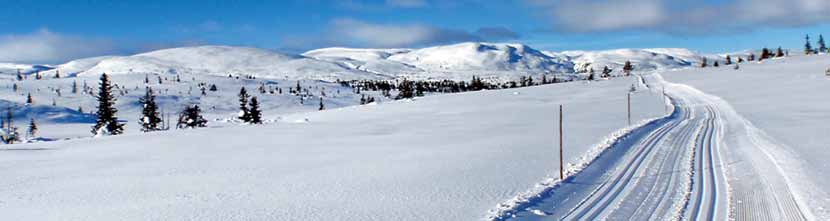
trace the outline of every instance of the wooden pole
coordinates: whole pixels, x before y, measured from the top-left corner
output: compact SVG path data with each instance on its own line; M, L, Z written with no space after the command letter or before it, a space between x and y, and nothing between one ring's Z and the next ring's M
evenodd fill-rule
M627 112L628 112L627 116L628 122L628 126L631 126L631 93L628 93L627 100Z
M560 111L559 118L560 116L559 127L559 147L560 145L559 156L560 176L560 180L564 180L563 169L563 108L561 104L560 106Z

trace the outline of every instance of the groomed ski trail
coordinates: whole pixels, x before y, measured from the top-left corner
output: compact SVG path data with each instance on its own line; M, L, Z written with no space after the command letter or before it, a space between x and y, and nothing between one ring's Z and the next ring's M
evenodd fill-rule
M529 202L525 210L512 212L511 220L730 220L806 220L810 211L804 211L798 204L784 181L769 179L777 173L774 166L743 168L730 167L730 162L748 160L754 165L765 159L757 153L751 157L740 157L737 150L724 150L730 147L723 142L724 133L738 129L754 131L752 127L722 100L686 85L665 82L659 74L652 74L640 79L639 83L647 85L652 92L665 88L666 94L675 107L671 115L646 126L636 129L611 146L580 172L567 178L551 190L544 198ZM728 175L737 169L744 170L751 169L758 176L736 179Z

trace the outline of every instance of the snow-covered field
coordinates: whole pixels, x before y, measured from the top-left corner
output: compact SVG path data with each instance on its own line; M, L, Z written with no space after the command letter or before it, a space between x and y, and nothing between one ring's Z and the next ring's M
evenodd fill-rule
M827 124L830 120L830 110L827 97L830 92L830 77L825 76L825 69L830 68L829 55L819 55L817 56L798 56L764 61L759 64L742 64L740 70L734 70L732 66L715 69L693 69L668 72L663 75L667 81L685 84L696 88L706 93L720 98L744 118L746 122L733 122L737 124L747 124L758 129L746 131L736 131L737 135L727 136L724 142L731 145L749 147L738 149L734 154L737 160L732 162L733 183L751 188L750 192L776 192L787 188L791 189L800 206L808 208L814 215L813 219L821 220L830 217L830 198L827 193L830 182L830 165L827 160L830 154L826 149L830 140L830 128ZM753 180L752 177L762 177L769 182L778 181L774 187L760 186L756 183L746 184L740 180ZM738 139L743 134L749 134L750 139Z
M110 56L81 59L58 65L0 64L0 108L12 107L15 125L24 130L29 118L39 121L38 142L0 147L0 213L7 220L145 220L149 219L250 220L436 220L518 219L523 220L661 218L707 219L830 220L830 197L825 186L830 185L830 164L826 163L830 113L826 103L830 79L826 74L828 55L790 57L706 69L696 68L700 59L720 60L720 55L703 55L684 49L633 49L555 52L539 51L521 44L465 43L419 49L372 49L326 48L293 55L252 48L209 46L167 49L129 56ZM361 96L350 87L333 82L337 79L441 79L468 80L474 75L497 81L542 74L574 75L608 66L618 71L626 60L634 63L636 76L512 89L451 94L431 94L411 100L394 101L370 90L361 92L379 99L376 103L358 106ZM148 85L158 92L157 102L171 119L186 105L200 104L208 121L208 128L147 133L139 132L140 98ZM116 86L118 117L126 123L126 135L90 138L96 102L92 95L101 72L110 73ZM264 113L265 125L243 125L235 119L238 111L237 94L242 86L259 99ZM566 180L558 180L558 105L564 105ZM633 126L626 121L626 96L632 88ZM288 91L299 83L305 91L302 100ZM17 69L28 79L15 81ZM326 111L317 111L321 97ZM213 84L218 90L201 92ZM38 70L44 79L33 79ZM25 105L28 94L34 102Z
M577 163L609 134L626 126L625 97L632 84L637 84L637 79L632 77L593 82L577 82L516 89L433 96L380 104L283 115L279 122L258 126L238 126L141 134L7 146L0 153L0 170L5 171L0 182L0 212L6 218L16 220L107 220L187 219L214 220L240 219L261 220L471 220L484 218L488 210L531 187L557 168L556 126L558 104L565 104L565 163ZM633 95L634 122L662 116L665 111L660 93L641 89Z

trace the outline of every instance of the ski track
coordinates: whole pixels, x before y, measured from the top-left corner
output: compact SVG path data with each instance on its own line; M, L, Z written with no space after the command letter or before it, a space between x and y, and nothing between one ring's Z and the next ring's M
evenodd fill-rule
M741 130L754 131L750 124L741 121L741 117L715 97L706 94L686 85L673 84L663 81L659 74L652 74L653 82L668 88L666 95L675 107L672 114L648 130L635 130L632 134L622 138L625 142L617 142L581 172L570 177L554 188L546 199L538 200L524 210L516 212L512 219L517 220L635 220L639 219L658 220L676 219L689 220L804 220L806 216L794 199L785 182L770 179L768 175L759 171L773 169L774 165L758 166L764 159L757 154L751 159L753 175L763 174L767 176L748 177L744 175L738 179L728 176L737 169L727 163L745 160L724 142L725 130L734 130L734 122L740 122ZM641 77L639 82L651 91L654 86ZM748 137L757 146L761 141L750 133Z

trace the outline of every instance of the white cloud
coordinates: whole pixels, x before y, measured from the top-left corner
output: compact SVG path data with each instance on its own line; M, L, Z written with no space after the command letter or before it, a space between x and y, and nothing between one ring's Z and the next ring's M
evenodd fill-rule
M558 1L536 0L525 0L532 5L542 9L544 14L552 18L555 29L577 32L595 32L641 30L647 30L671 33L692 34L701 34L750 30L763 27L783 27L811 25L830 21L830 1L824 0L730 0L723 2L713 2L690 0L564 0Z
M465 31L450 29L446 29L420 24L395 25L370 23L348 18L334 20L331 25L331 32L332 41L343 44L379 47L403 47L442 43L447 43L465 41L478 41L482 38Z
M91 39L68 35L53 33L46 29L42 29L32 33L19 35L6 35L0 36L0 61L5 62L32 63L56 63L79 58L104 55L113 53L115 50L111 41L100 39Z

